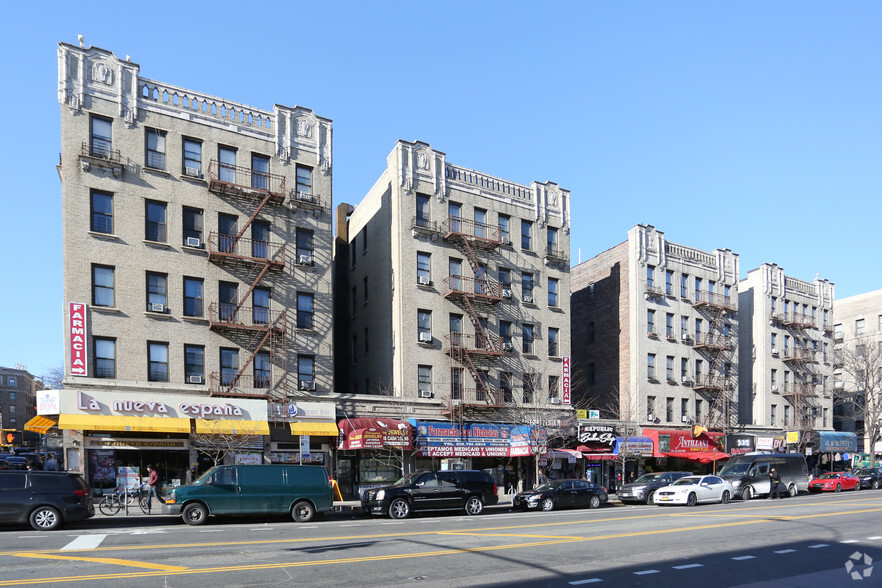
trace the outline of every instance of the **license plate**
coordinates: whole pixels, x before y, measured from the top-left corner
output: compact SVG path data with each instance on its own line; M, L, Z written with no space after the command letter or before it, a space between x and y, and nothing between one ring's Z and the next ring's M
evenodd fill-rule
M666 501L670 500L670 498L666 496L659 497L661 501Z

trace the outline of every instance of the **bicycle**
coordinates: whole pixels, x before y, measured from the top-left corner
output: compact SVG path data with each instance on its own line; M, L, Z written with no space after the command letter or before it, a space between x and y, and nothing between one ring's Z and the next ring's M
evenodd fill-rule
M143 489L136 491L129 492L124 488L117 488L114 493L105 495L98 505L100 512L107 516L114 516L126 507L133 505L136 499L143 514L147 514L148 510L145 497L145 493Z

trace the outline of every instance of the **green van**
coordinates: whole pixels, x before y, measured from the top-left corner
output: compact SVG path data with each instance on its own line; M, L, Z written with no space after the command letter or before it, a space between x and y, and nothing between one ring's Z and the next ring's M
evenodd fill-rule
M296 522L307 522L317 515L330 511L332 504L332 482L323 466L293 465L227 465L211 468L191 485L175 488L171 497L163 507L163 514L180 515L185 523L192 525L202 525L209 515L214 516L267 514L290 514Z

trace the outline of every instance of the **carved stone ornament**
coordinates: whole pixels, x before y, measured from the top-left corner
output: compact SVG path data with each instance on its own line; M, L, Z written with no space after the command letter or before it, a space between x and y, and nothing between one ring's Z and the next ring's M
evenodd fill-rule
M312 128L310 124L307 120L303 119L299 119L297 122L297 132L298 136L306 138L311 138Z
M429 168L429 162L427 154L421 151L417 153L417 164L418 168L426 170Z
M555 206L556 208L558 201L558 194L557 190L551 189L548 192L548 201L551 206Z
M96 82L100 82L109 86L113 85L113 71L105 62L100 61L92 63L91 74L91 79Z

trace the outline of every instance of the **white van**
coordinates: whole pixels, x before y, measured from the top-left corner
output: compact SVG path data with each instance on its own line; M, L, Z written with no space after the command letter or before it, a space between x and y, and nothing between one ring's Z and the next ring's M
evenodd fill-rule
M779 453L753 452L732 457L720 471L719 476L731 483L737 496L745 500L770 495L771 487L769 474L771 467L775 468L780 478L781 492L794 497L800 492L806 492L808 488L809 472L803 455L795 453Z

